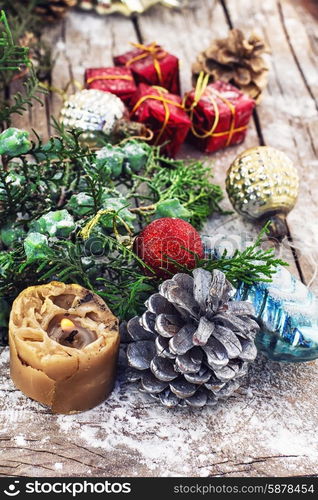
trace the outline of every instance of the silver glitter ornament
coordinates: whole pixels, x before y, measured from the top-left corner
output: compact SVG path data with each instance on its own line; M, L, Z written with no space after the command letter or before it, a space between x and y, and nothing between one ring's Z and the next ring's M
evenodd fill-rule
M252 220L272 219L272 235L279 238L285 235L286 227L284 222L287 214L295 205L298 193L299 179L297 171L286 154L274 148L266 146L259 146L245 151L238 156L231 165L227 173L226 182L226 189L230 200L235 210L240 214Z
M91 132L102 132L107 135L111 134L115 127L117 122L123 118L125 114L125 107L122 101L116 95L95 89L85 89L69 97L64 103L61 113L61 121L66 128L71 128Z

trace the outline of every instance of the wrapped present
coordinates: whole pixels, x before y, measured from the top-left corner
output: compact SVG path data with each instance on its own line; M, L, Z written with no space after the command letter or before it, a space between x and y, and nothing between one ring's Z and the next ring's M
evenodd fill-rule
M136 83L145 83L149 85L158 85L166 89L173 94L180 94L179 62L178 58L164 51L161 46L154 42L148 45L133 43L135 49L114 58L114 62L116 66L124 66L132 71Z
M199 78L195 89L186 94L184 101L184 107L188 112L192 122L191 131L189 135L189 140L201 150L205 152L213 152L231 145L239 144L244 140L247 132L248 124L255 106L255 101L230 84L220 81L208 85L208 75L201 74Z
M180 97L170 93L165 89L161 87L151 86L144 84L140 84L136 93L132 99L132 103L131 119L140 122L153 131L154 136L152 142L155 145L163 145L162 151L171 156L175 156L186 137L191 126L191 120L184 110Z
M122 99L125 104L129 105L132 95L136 92L137 88L131 71L129 68L121 67L108 67L106 68L90 68L85 71L85 77L86 87L89 89L96 89L112 93Z

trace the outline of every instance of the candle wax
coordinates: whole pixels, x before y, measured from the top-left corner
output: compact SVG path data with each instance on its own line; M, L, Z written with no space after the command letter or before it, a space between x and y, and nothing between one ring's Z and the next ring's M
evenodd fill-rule
M57 315L50 323L48 329L48 336L60 344L65 346L74 348L81 349L95 341L97 338L97 334L81 326L78 319L74 318L74 316L69 316Z

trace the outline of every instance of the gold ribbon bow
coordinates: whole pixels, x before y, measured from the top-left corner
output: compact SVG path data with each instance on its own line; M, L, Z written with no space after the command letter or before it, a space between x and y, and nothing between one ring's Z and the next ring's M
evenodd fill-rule
M156 43L158 42L152 42L151 44L147 45L142 44L138 43L130 43L135 47L143 52L138 55L133 57L125 63L128 67L133 63L151 56L153 60L153 64L157 74L159 81L162 86L163 80L162 73L160 65L159 60L165 57L167 53Z
M78 91L79 91L83 90L83 86L81 83L74 79L73 79L69 81L63 89L47 84L49 83L44 82L40 82L38 86L49 92L55 93L55 94L59 95L63 102L67 100L69 96L68 93L69 88L73 85Z
M159 93L159 95L151 94L142 96L135 105L131 111L130 116L132 116L137 110L146 100L151 99L159 101L163 103L164 108L165 112L165 116L163 124L157 137L154 144L158 145L163 134L166 128L170 118L170 111L169 104L177 107L183 109L183 105L169 99L165 98L164 94L166 94L169 92L167 90L159 86L153 86L152 88L156 89Z
M215 130L219 123L220 115L218 105L216 100L211 94L209 96L215 115L213 123L210 130L203 130L203 134L197 131L195 128L193 119L194 115L194 110L201 99L208 85L209 79L209 74L204 75L204 72L201 72L198 78L197 83L195 88L194 99L190 107L185 110L190 113L190 117L192 122L192 132L198 139L205 139L208 137L219 137L227 135L226 147L230 144L234 133L246 130L247 125L241 127L235 128L235 106L219 92L212 87L209 87L209 91L214 94L215 97L218 98L227 105L231 113L231 122L229 130L215 133Z
M89 85L90 84L95 81L104 80L118 80L116 79L131 81L133 80L132 76L128 75L122 75L118 74L120 75L105 75L95 76L88 78L86 83Z

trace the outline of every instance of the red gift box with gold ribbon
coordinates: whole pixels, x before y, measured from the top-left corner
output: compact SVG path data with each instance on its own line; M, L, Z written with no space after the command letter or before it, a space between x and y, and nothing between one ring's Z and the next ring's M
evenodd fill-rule
M86 88L91 89L96 89L112 93L116 95L123 100L125 104L129 105L131 97L135 93L137 89L132 73L129 68L121 67L109 67L105 68L90 68L85 71L85 78Z
M179 62L178 58L167 52L159 45L155 41L153 43L146 45L135 43L131 44L136 48L124 54L114 57L114 62L116 66L124 66L132 71L136 83L145 83L149 85L155 85L163 87L173 94L180 94Z
M208 85L208 77L201 74L198 80L196 88L185 95L184 102L184 106L188 113L192 122L192 126L189 135L189 140L201 150L206 153L213 152L231 145L240 144L245 138L249 122L256 102L231 84L219 81Z
M173 157L178 151L185 139L191 126L191 121L183 107L181 98L177 95L172 94L162 87L154 86L149 86L145 84L140 84L136 93L133 97L131 103L132 108L130 116L132 120L142 123L154 133L151 143L155 145L163 145L162 151L168 155Z

